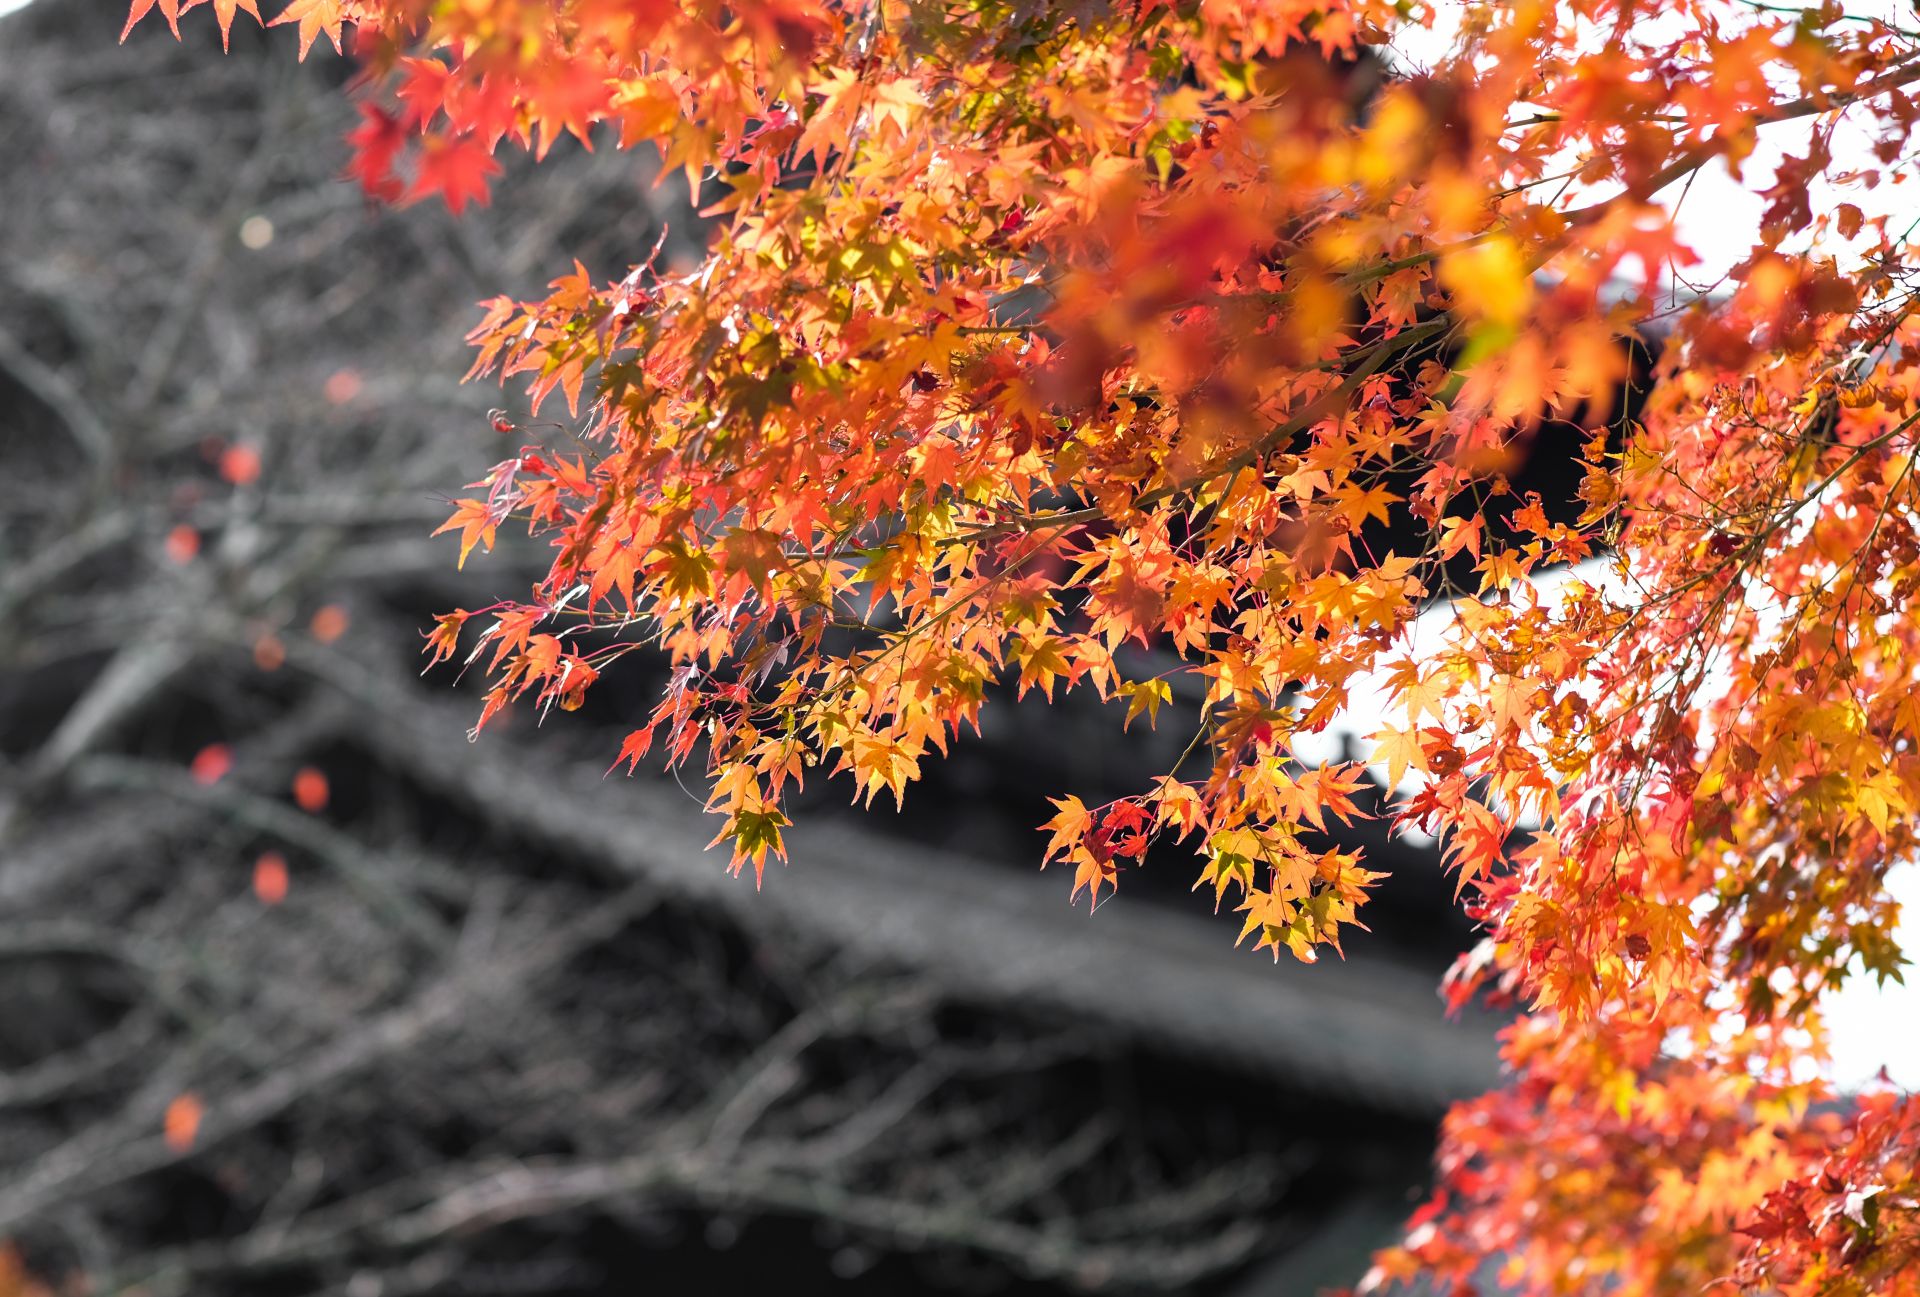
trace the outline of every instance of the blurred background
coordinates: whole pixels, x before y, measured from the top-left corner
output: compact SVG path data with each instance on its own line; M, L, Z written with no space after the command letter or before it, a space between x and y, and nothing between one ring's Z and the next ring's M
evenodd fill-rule
M0 1241L0 1294L577 1294L1170 1292L1272 1297L1352 1284L1416 1202L1444 1105L1495 1080L1491 1019L1444 1020L1436 980L1469 937L1435 861L1369 825L1350 835L1395 873L1342 962L1276 965L1241 950L1178 854L1131 873L1098 913L1068 906L1069 876L1036 871L1047 796L1131 793L1170 764L1194 712L1117 743L1118 717L1092 701L988 708L986 734L931 771L902 814L852 812L843 785L810 788L788 869L731 879L694 795L670 778L603 774L663 677L623 662L574 714L512 713L469 743L478 694L418 655L431 615L526 590L547 556L512 536L456 572L454 537L429 538L453 493L511 451L483 413L517 394L458 382L480 297L535 294L578 256L596 276L620 275L666 231L668 257L697 258L700 226L643 157L562 145L537 169L515 160L486 210L376 209L340 176L354 119L345 61L239 25L223 60L206 14L191 14L184 48L152 19L121 47L118 0L39 0L0 18Z

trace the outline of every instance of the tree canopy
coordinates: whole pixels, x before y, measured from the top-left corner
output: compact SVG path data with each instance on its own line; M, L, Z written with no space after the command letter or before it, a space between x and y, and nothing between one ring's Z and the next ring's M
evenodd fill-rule
M704 763L735 869L782 855L786 798L805 778L848 774L860 799L899 798L996 695L1083 689L1116 701L1116 725L1154 724L1178 675L1202 681L1206 707L1181 761L1135 795L1094 807L1063 794L1044 849L1095 902L1157 843L1181 841L1253 947L1309 958L1352 937L1377 874L1318 835L1384 767L1397 825L1439 837L1463 902L1487 932L1446 989L1514 996L1527 1010L1505 1038L1511 1085L1449 1118L1437 1193L1372 1277L1469 1280L1497 1257L1503 1283L1528 1292L1890 1292L1920 1288L1919 1110L1890 1090L1827 1103L1819 999L1852 971L1898 976L1887 868L1913 851L1920 804L1920 625L1905 609L1920 584L1914 227L1899 221L1920 77L1920 32L1839 6L1601 0L1438 6L1380 0L843 0L298 0L271 20L351 48L363 72L351 174L378 200L484 203L500 146L654 147L716 218L703 260L682 265L644 248L612 279L575 264L542 300L486 303L473 370L523 384L530 414L493 417L507 450L450 518L462 561L513 523L552 541L552 569L527 597L442 618L428 648L490 673L484 723L510 704L567 709L637 648L671 655L671 682L617 757ZM1722 282L1695 291L1675 213L1696 174L1746 164L1771 128L1797 140L1768 181L1759 241ZM1577 502L1518 491L1511 475L1553 420L1581 427ZM1294 751L1364 687L1390 703L1366 760L1307 761ZM1447 597L1453 615L1416 638L1422 606ZM133 0L174 24L194 0ZM1651 374L1635 375L1631 339L1659 344ZM224 33L251 0L211 0Z

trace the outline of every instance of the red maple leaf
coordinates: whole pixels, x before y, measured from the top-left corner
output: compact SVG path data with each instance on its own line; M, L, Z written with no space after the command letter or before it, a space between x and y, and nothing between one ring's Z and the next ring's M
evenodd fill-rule
M405 137L401 122L375 105L362 103L360 107L363 122L347 136L353 152L345 174L358 181L369 197L390 203L399 199L404 187L394 172L394 163L404 145Z
M400 60L401 76L394 93L405 104L408 123L423 130L446 105L452 80L451 70L437 58L404 58Z
M414 181L405 196L410 204L437 194L442 197L451 212L458 215L470 201L485 205L488 199L490 178L500 173L501 168L486 144L476 135L453 136L428 136L423 147Z

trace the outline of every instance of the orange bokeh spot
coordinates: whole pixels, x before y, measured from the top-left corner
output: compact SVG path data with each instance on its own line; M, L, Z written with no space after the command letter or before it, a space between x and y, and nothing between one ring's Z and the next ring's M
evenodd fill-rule
M253 644L253 658L256 665L261 671L270 672L276 671L285 664L286 656L284 643L273 633L265 633L258 637Z
M344 368L336 371L326 379L323 390L326 400L334 404L343 404L350 401L360 393L363 387L363 382L358 372L350 368Z
M279 852L269 851L262 854L256 861L253 872L252 884L255 895L264 904L270 906L279 904L285 899L289 888L289 872L287 862Z
M224 479L236 486L248 485L258 480L261 474L262 462L258 451L250 445L242 444L229 447L222 452L219 462L219 472Z
M180 524L171 529L165 538L164 551L167 557L176 564L184 564L192 560L197 554L200 548L200 535L194 528L185 524Z
M333 643L344 635L350 624L349 615L343 607L337 604L328 604L317 610L311 619L310 630L314 637L322 643Z
M310 766L301 768L295 775L292 784L293 797L300 808L310 813L317 813L325 808L329 799L329 784L325 775L318 769Z
M163 1120L163 1133L167 1145L177 1153L184 1153L192 1148L204 1115L204 1106L194 1094L188 1092L176 1096L166 1108Z
M202 748L193 758L190 764L190 774L195 781L204 785L215 784L228 773L232 766L231 750L227 745L215 743Z

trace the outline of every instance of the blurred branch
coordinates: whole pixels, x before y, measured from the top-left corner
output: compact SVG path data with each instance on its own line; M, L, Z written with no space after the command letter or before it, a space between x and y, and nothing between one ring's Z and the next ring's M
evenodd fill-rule
M115 460L114 445L115 439L105 423L85 397L57 371L37 359L4 330L0 330L0 373L11 379L53 413L61 425L92 463L96 476L103 477L111 472Z
M650 891L636 888L623 897L574 918L516 950L489 952L485 960L453 966L405 1005L377 1016L297 1058L287 1059L272 1072L230 1094L211 1099L195 1134L196 1147L212 1146L278 1115L302 1096L331 1085L391 1054L411 1047L486 997L500 995L639 918L657 903ZM188 1152L157 1134L129 1140L110 1150L95 1148L92 1140L66 1144L47 1153L0 1190L0 1235L61 1202L179 1161Z
M373 851L315 817L249 793L229 783L201 784L179 769L121 758L97 757L80 764L73 777L78 790L153 792L206 808L308 852L334 867L368 906L430 950L443 953L451 947L452 934L445 924L397 885L403 882L461 896L468 890L450 865L401 861L398 857Z

